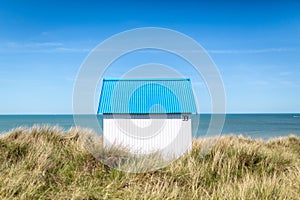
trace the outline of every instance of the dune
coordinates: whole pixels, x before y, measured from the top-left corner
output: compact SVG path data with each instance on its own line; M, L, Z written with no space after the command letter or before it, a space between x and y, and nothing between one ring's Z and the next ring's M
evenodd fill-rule
M20 128L12 130L0 136L0 199L298 199L300 190L300 139L293 135L288 137L276 138L267 141L250 139L239 136L221 136L208 154L200 155L203 139L194 139L193 144L193 149L187 154L163 168L148 173L129 173L112 168L100 162L84 148L82 137L91 133L85 129L72 129L65 131L57 127L34 127L32 128ZM117 153L105 152L112 157L118 157Z

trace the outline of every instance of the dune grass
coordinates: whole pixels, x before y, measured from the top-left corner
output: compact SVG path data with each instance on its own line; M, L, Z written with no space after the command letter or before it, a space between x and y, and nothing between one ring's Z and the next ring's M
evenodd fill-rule
M104 165L93 157L84 147L82 139L83 135L89 134L87 130L71 129L65 133L60 128L34 127L30 129L15 129L0 137L0 199L299 199L300 189L300 139L295 136L274 139L266 142L234 136L221 136L212 150L205 157L199 154L203 141L199 139L193 142L193 150L188 154L172 163L166 167L152 172L138 174L122 172ZM112 153L111 157L118 156Z

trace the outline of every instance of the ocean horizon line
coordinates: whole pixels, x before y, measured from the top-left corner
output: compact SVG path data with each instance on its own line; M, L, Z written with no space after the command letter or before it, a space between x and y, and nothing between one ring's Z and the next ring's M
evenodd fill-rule
M56 116L63 115L61 116L69 115L67 116L74 115L83 115L81 116L90 115L103 115L101 114L81 114L63 113L56 114L52 113L18 113L10 113L8 114L0 114L0 116L36 116L45 116L45 115L49 116L54 115L52 116ZM267 114L300 114L300 112L244 112L238 113L240 112L232 112L228 113L202 113L192 114L195 115L203 115L201 114L210 115L216 114L225 115L241 115L262 114L262 115Z

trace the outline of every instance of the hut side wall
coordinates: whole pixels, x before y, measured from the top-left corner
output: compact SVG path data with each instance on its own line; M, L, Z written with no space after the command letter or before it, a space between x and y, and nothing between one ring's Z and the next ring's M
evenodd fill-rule
M191 148L192 137L191 114L166 114L138 115L120 114L118 115L104 115L103 118L104 145L108 147L113 144L128 147L132 153L145 153L147 154L156 151L160 151L165 154L177 157Z

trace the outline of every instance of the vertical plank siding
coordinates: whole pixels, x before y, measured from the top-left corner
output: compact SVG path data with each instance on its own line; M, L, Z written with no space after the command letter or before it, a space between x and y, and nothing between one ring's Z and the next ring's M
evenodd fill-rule
M103 119L104 139L104 146L117 145L121 145L129 148L132 153L137 153L148 154L157 151L159 151L165 155L168 155L178 157L191 148L192 137L191 118L191 114L170 114L164 115L160 114L150 115L138 115L121 114L117 115L104 115Z

